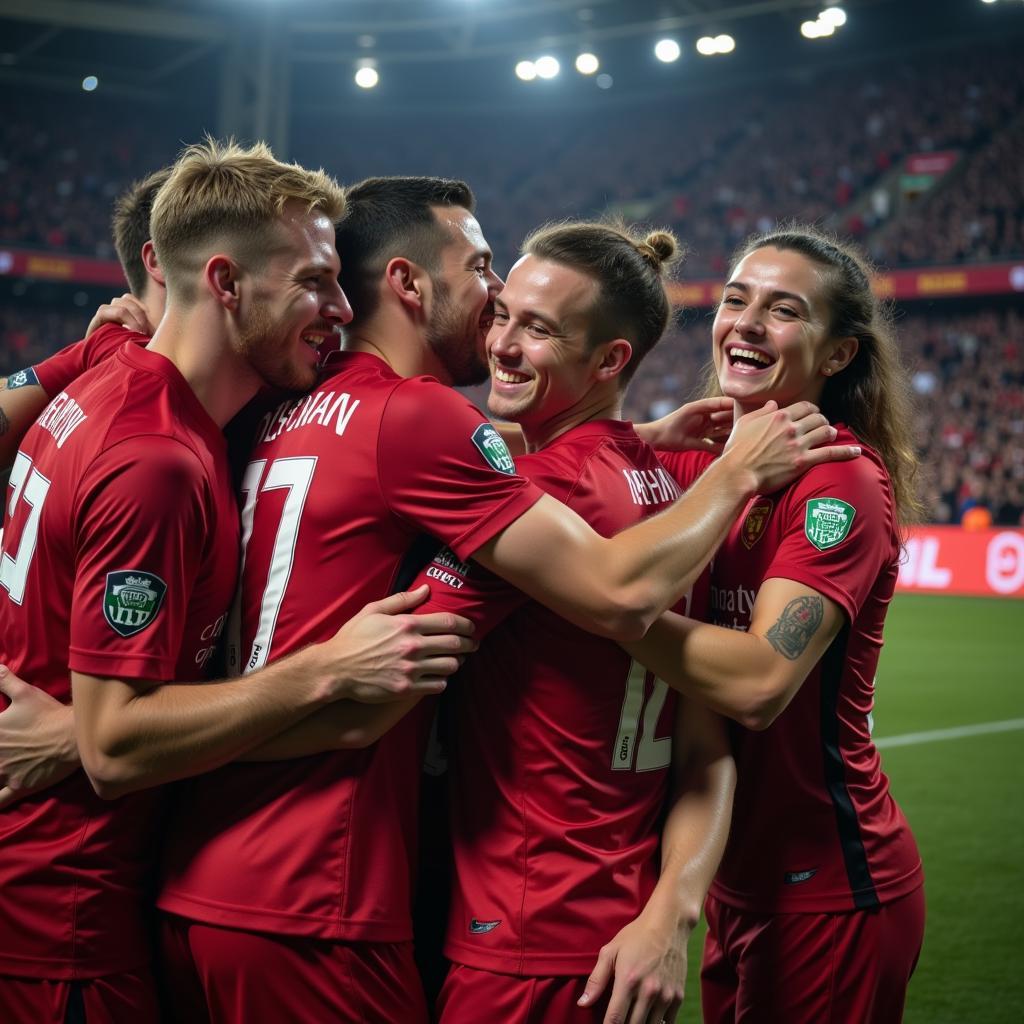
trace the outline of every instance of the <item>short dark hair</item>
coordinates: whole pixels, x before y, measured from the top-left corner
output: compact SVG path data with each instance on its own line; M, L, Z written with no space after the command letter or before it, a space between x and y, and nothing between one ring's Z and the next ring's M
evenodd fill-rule
M618 221L602 222L565 222L546 225L529 235L522 245L522 253L565 265L592 278L598 284L598 293L591 314L589 341L593 347L620 337L630 342L634 353L620 375L620 386L628 384L642 360L662 336L670 320L671 306L665 287L668 272L683 258L678 241L672 233L664 230L642 231Z
M113 238L116 251L132 294L141 298L149 279L141 255L142 246L150 239L150 215L155 196L170 175L171 167L165 167L133 183L115 201L112 223Z
M473 213L476 201L469 186L464 181L435 177L395 177L370 177L346 189L347 206L345 216L336 226L336 241L341 263L340 282L353 308L357 322L374 314L377 305L379 280L389 260L401 256L417 263L433 274L439 267L440 252L448 240L434 214L434 207L457 206Z

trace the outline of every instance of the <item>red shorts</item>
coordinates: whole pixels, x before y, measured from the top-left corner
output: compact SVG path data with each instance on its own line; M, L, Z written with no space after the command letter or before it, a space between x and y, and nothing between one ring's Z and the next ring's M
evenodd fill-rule
M160 1015L153 975L148 966L134 971L81 980L44 980L0 976L0 1021L21 1024L122 1024L126 1022L159 1022Z
M164 996L167 1019L182 1024L323 1024L366 1024L372 1022L403 1024L428 1024L427 1008L413 958L412 943L349 943L289 936L278 936L206 925L165 913L161 919Z
M779 1024L819 1024L823 1021L857 1022L861 1024L888 1024L902 1020L907 986L917 962L924 934L925 908L923 887L876 909L836 913L755 914L733 908L709 896L704 907L709 925L701 972L704 1024Z
M516 976L481 970L459 964L453 964L445 980L436 1008L437 1024L478 1024L482 1021L493 1021L502 1024L601 1024L610 998L611 984L598 1001L585 1009L576 1005L585 988L588 976Z

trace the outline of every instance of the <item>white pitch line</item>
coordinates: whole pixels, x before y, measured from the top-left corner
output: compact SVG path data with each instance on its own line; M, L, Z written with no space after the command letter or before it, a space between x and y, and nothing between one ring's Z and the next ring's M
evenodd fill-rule
M880 749L920 744L930 742L1024 729L1024 717L1007 720L936 730L917 732L875 739L875 746Z

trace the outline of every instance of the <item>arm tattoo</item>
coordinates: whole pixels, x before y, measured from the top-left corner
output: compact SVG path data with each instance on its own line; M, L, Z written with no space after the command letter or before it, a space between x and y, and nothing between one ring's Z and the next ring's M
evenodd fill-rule
M818 596L796 598L788 603L776 623L766 632L765 637L777 651L790 660L795 660L801 656L823 619L823 599Z

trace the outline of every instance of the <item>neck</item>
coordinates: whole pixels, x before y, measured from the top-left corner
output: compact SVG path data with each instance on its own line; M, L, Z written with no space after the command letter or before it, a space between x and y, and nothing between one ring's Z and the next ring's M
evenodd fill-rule
M220 307L213 309L197 306L183 309L168 307L147 348L164 356L176 366L214 422L222 428L259 390L261 381L242 356L237 353L231 344L230 328Z
M342 349L346 351L362 352L374 355L383 360L397 374L405 378L422 375L431 375L446 383L451 383L447 372L423 337L422 327L409 319L395 316L385 309L381 309L366 321L345 328Z
M590 393L572 406L548 418L534 422L520 421L528 452L538 451L550 444L559 436L584 423L597 420L610 419L621 420L623 396L616 388L614 393L604 394Z

